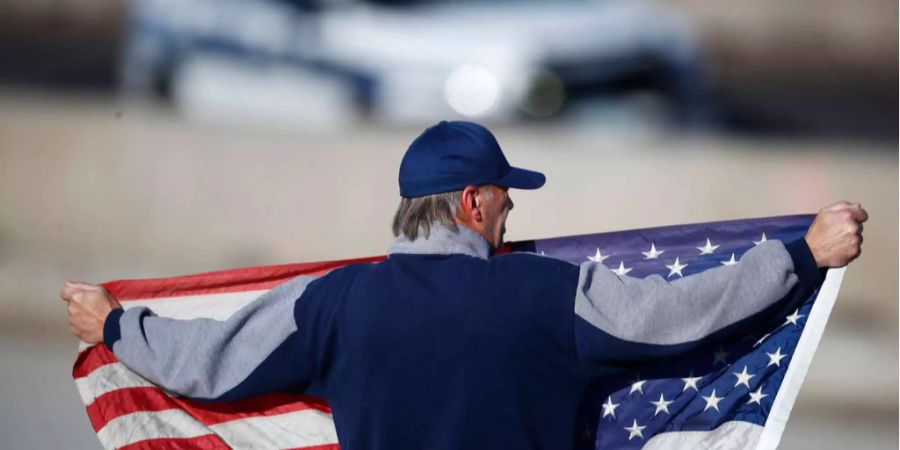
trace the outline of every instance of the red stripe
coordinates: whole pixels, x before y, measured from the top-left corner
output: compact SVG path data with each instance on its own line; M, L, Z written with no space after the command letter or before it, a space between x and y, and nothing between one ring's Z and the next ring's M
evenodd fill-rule
M170 438L150 439L136 442L119 448L119 450L208 450L231 449L223 441L213 434L189 438ZM292 448L287 450L340 450L339 444L323 444L313 446Z
M494 255L500 255L513 252L513 248L511 243L503 243L505 244L495 251L494 250Z
M311 409L331 413L330 408L323 399L295 394L279 393L262 395L232 402L201 402L187 399L170 397L159 389L154 387L133 387L114 390L100 396L86 408L93 427L97 431L116 418L130 413L181 409L204 425L209 426L233 420L251 417L270 416Z
M372 263L382 261L384 256L371 257L334 261L269 266L235 269L192 275L165 278L134 280L120 280L103 283L104 287L120 301L168 297L175 297L269 289L300 275L320 275L344 266L357 263Z
M313 446L305 447L300 447L289 449L284 450L336 450L340 449L339 444L334 444L325 444Z
M213 434L209 434L190 438L168 438L148 439L132 443L119 448L119 450L220 450L218 449L226 450L230 449L219 437Z
M117 362L117 359L111 351L104 344L99 344L84 350L79 354L73 367L72 375L74 379L85 377L98 368L111 363Z

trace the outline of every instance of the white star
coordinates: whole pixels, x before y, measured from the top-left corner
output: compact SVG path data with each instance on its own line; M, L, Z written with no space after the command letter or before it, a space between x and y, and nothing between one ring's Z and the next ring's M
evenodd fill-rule
M719 411L718 404L725 397L717 397L715 389L713 389L712 393L708 396L700 396L706 401L706 405L704 411L710 408L714 408L717 412Z
M683 392L692 387L694 390L698 390L697 382L703 378L701 377L693 377L691 373L691 376L684 378L680 379L685 383L683 388Z
M766 353L770 360L766 367L773 365L780 367L780 361L788 355L786 354L780 354L780 347L778 347L775 353Z
M716 249L720 247L720 245L712 245L709 238L707 238L705 247L697 247L697 249L701 251L700 255L712 254Z
M627 275L627 273L631 271L634 268L626 268L624 265L624 261L622 261L617 269L611 271L620 277Z
M608 397L607 401L602 406L603 410L602 417L611 416L615 419L615 409L621 404L616 404L611 402L611 397Z
M661 412L666 412L664 413L669 414L668 405L675 401L669 401L665 400L664 396L661 392L659 401L651 401L650 403L656 406L656 410L655 411L654 416Z
M667 278L672 276L676 274L683 277L682 270L689 265L687 264L680 264L679 259L677 256L675 262L671 265L666 265L666 267L670 269L670 273L668 274Z
M754 245L757 246L767 241L767 237L766 237L765 233L762 233L761 239L758 241L753 241Z
M730 352L725 351L723 347L720 346L718 350L712 354L714 358L713 365L714 365L720 362L724 364L726 364L727 363L726 358L730 353Z
M755 347L759 345L766 339L770 336L771 336L771 333L767 333L764 335L758 340L757 339L756 343L752 346Z
M733 374L737 377L737 381L734 387L738 387L740 385L745 385L749 390L749 382L751 378L755 377L755 375L747 373L747 366L744 366L743 371L739 373L734 371Z
M639 380L634 382L631 386L631 388L629 394L636 392L643 394L642 387L646 382L646 380Z
M645 259L655 259L659 257L665 250L661 250L657 251L655 247L655 243L651 243L651 247L650 251L646 252L641 252L644 256L645 254Z
M763 398L768 396L769 395L767 394L762 393L762 386L758 386L760 387L754 392L750 392L750 400L748 400L747 404L756 403L760 405L762 404L760 403L762 399Z
M625 430L629 432L629 441L635 437L639 437L643 440L642 430L647 426L639 426L635 419L631 427L624 427Z
M732 252L730 260L726 261L721 261L721 265L722 264L726 266L731 266L737 264L738 261L735 258L735 254L733 253Z
M587 259L602 264L605 259L609 257L609 255L603 255L598 247L594 256L588 256Z
M786 317L786 322L782 325L788 325L789 323L794 325L798 325L797 321L801 318L806 316L804 315L799 314L799 310L795 310L795 312L790 315Z

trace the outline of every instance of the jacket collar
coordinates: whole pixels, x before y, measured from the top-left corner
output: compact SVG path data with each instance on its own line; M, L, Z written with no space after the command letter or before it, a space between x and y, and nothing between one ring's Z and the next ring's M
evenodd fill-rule
M462 254L483 259L488 259L490 252L490 244L479 234L467 227L459 225L457 233L436 222L432 226L428 238L421 234L413 241L402 235L396 238L388 250L388 255L397 254Z

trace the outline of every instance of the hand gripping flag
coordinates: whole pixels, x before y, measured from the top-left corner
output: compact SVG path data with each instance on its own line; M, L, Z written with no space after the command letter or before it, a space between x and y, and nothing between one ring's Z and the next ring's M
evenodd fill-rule
M829 270L824 285L781 323L763 325L751 335L736 336L667 361L663 361L598 380L587 393L579 414L584 426L575 438L579 448L614 449L691 449L714 448L774 449L779 441L837 295L844 271ZM217 449L222 448L339 449L330 409L324 400L303 395L275 393L232 402L198 402L168 394L123 366L104 345L82 346L72 373L93 427L105 449ZM506 245L502 252L533 252L579 264L590 259L605 265L621 276L645 277L656 273L671 281L723 265L739 264L743 253L764 240L777 239L787 242L804 236L813 216L781 217L686 225L518 242ZM379 262L383 256L351 260L249 268L161 279L113 281L103 285L127 308L146 305L159 315L186 319L204 317L223 320L268 290L299 275L320 275L348 264Z

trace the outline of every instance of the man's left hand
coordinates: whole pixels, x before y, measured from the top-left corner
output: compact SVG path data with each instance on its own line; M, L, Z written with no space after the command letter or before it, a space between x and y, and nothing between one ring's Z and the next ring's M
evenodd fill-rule
M118 301L113 297L101 286L78 282L67 282L61 292L61 298L68 304L69 320L69 328L72 333L86 343L93 344L103 342L103 329L106 318L113 309L122 307Z

